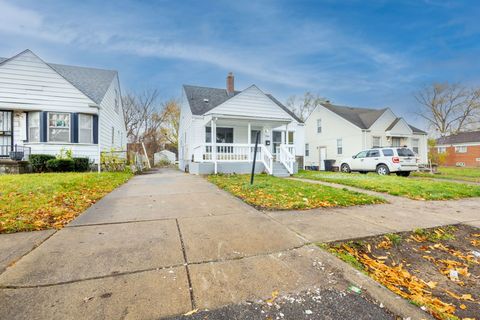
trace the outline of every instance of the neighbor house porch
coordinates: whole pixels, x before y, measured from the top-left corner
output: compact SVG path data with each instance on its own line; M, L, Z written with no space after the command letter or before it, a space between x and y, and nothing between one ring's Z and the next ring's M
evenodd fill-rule
M189 169L191 173L201 174L214 173L246 173L251 171L254 158L256 159L255 166L255 172L265 172L269 174L286 176L294 173L298 170L295 154L295 127L290 119L262 119L251 117L210 116L204 121L203 126L199 130L202 134L198 141L204 141L193 146L193 154ZM255 151L255 145L258 136L258 145Z

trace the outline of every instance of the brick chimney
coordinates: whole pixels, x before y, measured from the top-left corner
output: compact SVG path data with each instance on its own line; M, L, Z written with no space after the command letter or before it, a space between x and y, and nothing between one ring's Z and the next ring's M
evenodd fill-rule
M226 79L226 87L227 93L229 96L233 96L234 92L234 76L232 72L229 72Z

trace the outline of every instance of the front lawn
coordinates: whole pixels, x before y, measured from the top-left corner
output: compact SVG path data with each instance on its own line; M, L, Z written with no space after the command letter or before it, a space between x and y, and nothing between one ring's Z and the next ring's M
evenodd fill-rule
M480 168L472 168L450 167L438 167L438 174L422 173L414 173L414 176L418 177L435 178L454 180L460 180L480 183Z
M371 277L395 293L428 312L437 319L447 320L475 319L480 313L480 230L473 227L460 225L429 229L420 229L410 232L372 237L354 241L318 244L322 247Z
M22 231L29 231L53 228L61 228L94 203L120 185L126 182L132 175L128 173L48 173L40 174L0 175L0 233L10 233Z
M255 176L255 181L252 187L249 183L250 175L212 175L208 176L208 180L223 189L240 198L247 203L258 208L272 210L313 209L311 208L326 207L345 206L384 203L384 199L342 189L325 186L298 181L279 178L268 175L263 174Z
M443 181L438 181L423 179L416 179L401 177L395 175L385 176L381 176L372 173L366 174L327 172L313 171L300 171L295 177L335 183L386 193L396 196L402 196L416 200L436 200L457 199L471 197L480 197L480 186Z

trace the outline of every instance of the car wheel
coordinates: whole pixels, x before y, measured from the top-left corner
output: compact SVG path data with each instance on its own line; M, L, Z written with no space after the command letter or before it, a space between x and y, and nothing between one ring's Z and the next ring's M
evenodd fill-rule
M377 174L382 175L389 175L390 173L390 172L389 168L385 165L381 164L382 165L378 165L376 169Z
M410 171L407 171L403 172L402 176L404 177L408 177L409 176L411 172Z
M341 167L341 171L344 173L350 173L351 171L351 170L348 164L342 164Z

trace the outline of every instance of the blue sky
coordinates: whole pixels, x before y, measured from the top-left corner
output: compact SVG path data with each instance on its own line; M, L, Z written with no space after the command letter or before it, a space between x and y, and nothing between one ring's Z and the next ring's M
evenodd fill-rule
M134 91L157 87L165 99L179 96L182 84L224 87L227 72L234 71L237 89L242 89L253 83L284 101L291 95L301 95L305 90L317 93L339 104L370 107L390 107L399 115L420 126L421 122L413 115L417 107L412 94L424 85L436 81L461 82L468 85L480 85L480 4L476 1L405 0L401 1L374 0L370 1L252 1L52 1L0 0L0 56L8 57L28 48L49 62L115 69L119 71L124 91Z

